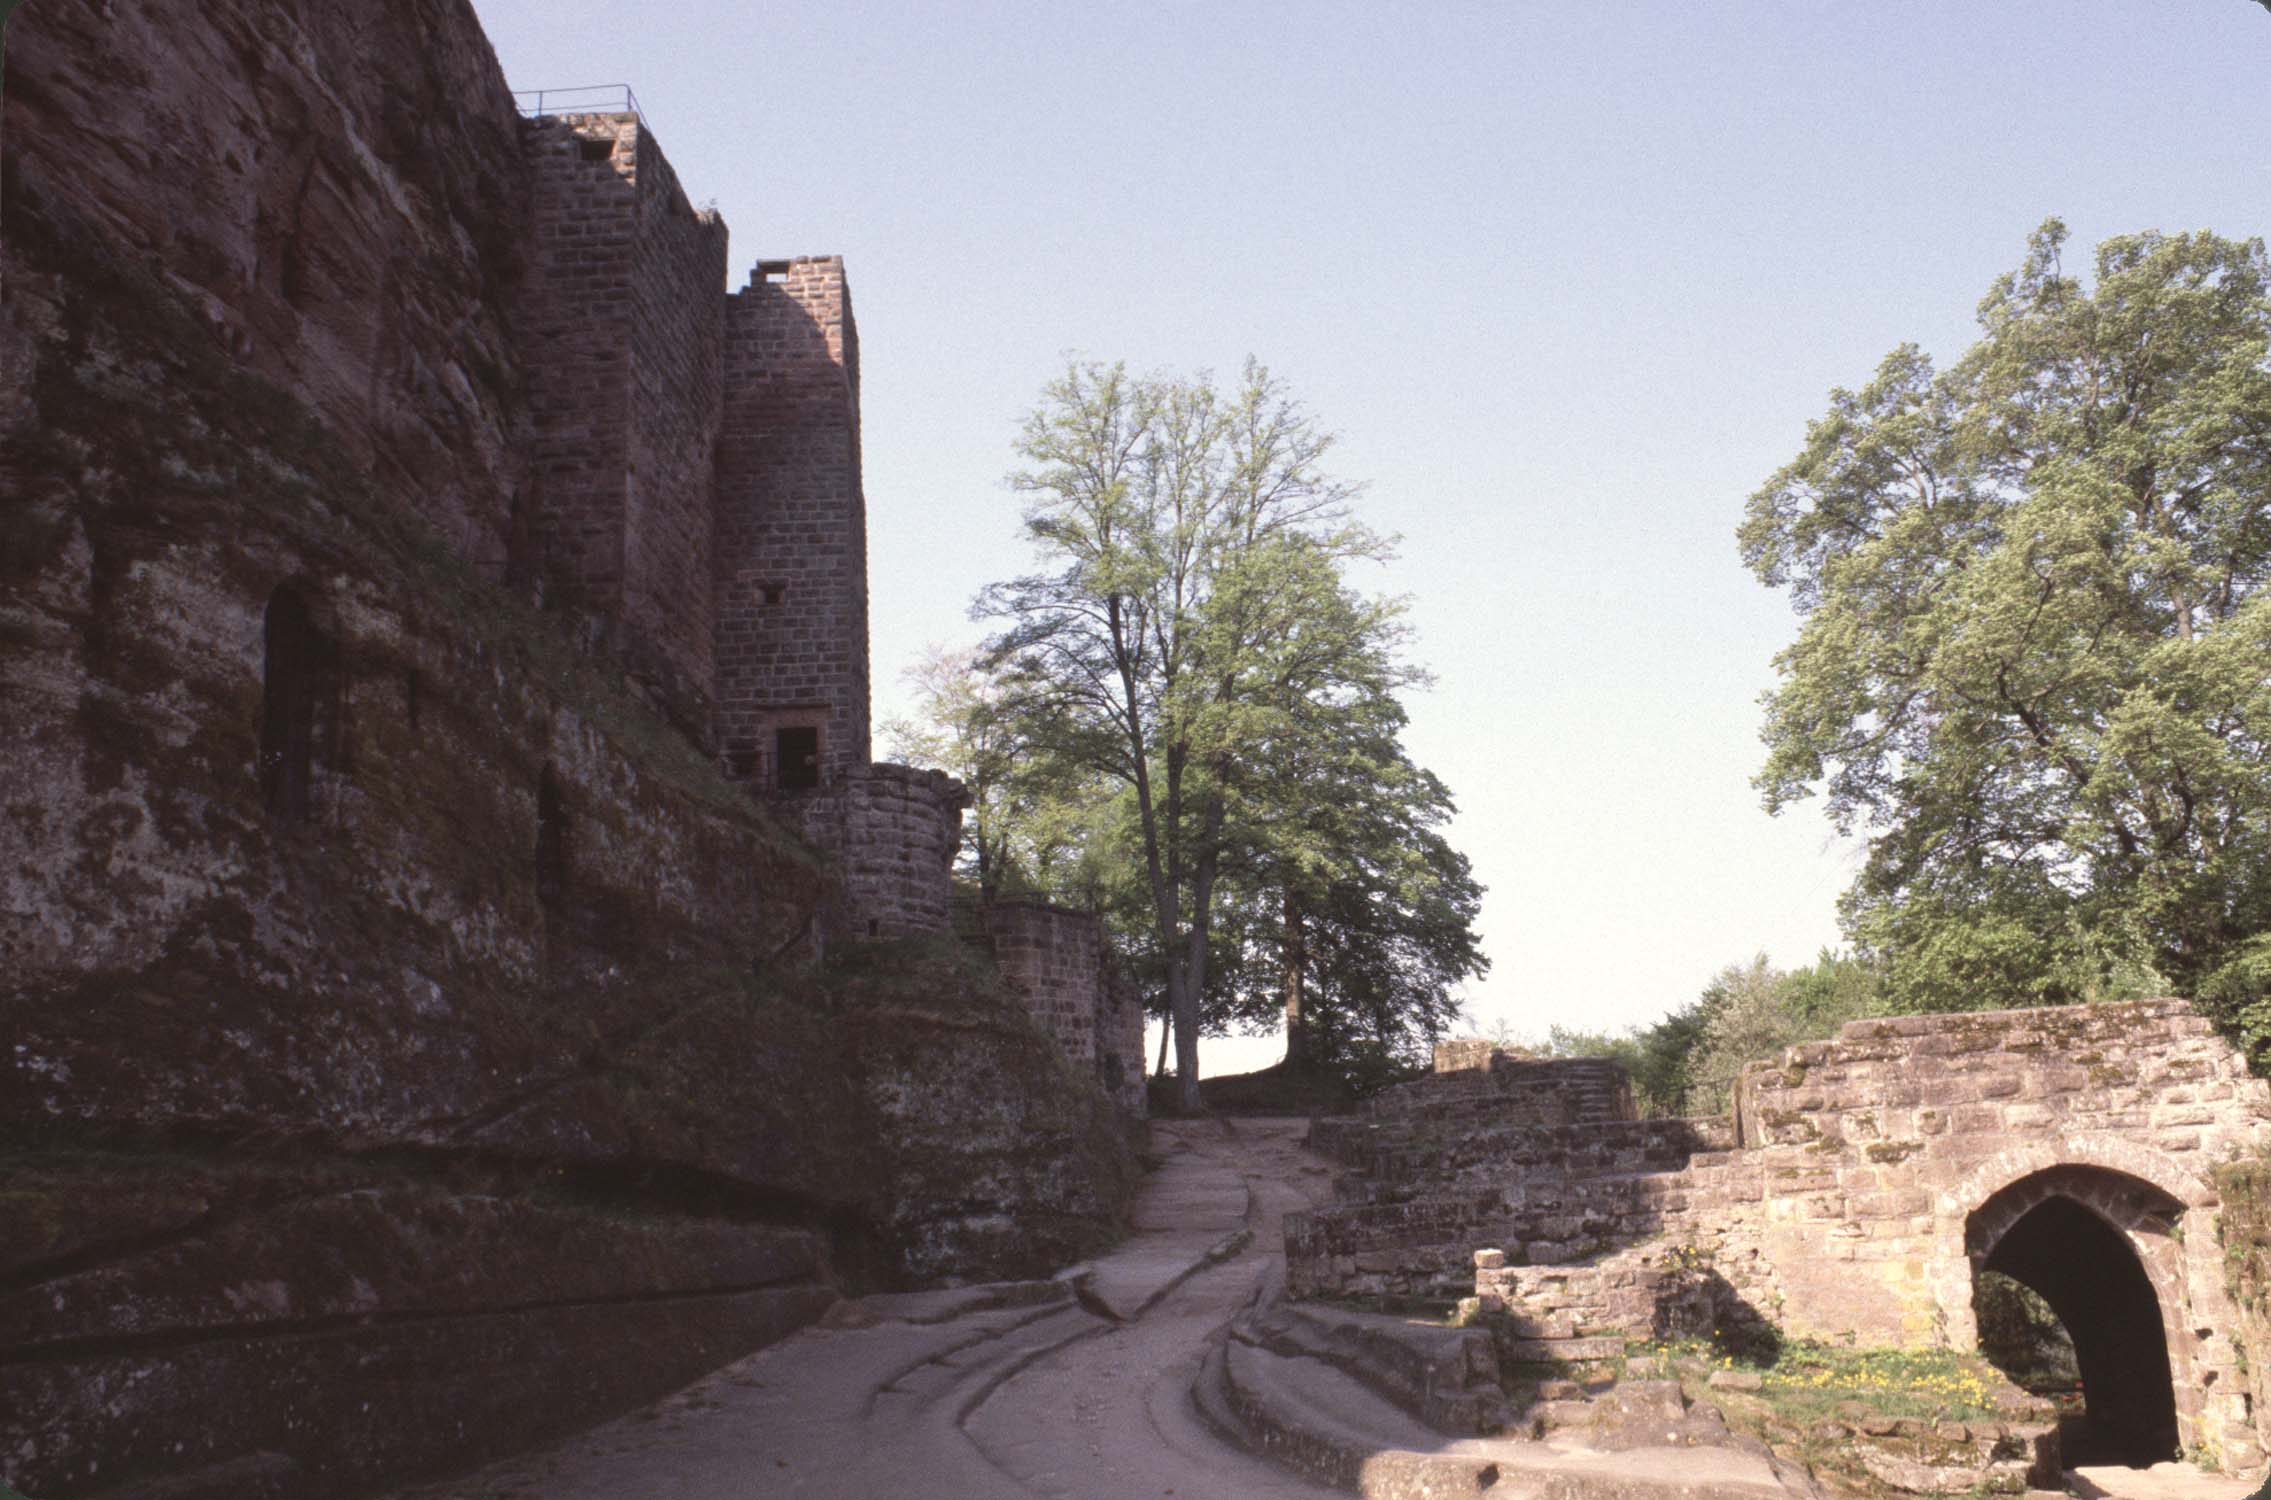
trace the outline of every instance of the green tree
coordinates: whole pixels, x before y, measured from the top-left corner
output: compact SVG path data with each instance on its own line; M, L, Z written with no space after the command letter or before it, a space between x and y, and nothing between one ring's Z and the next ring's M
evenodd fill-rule
M1979 306L1980 341L1945 372L1913 345L1895 350L1860 391L1837 390L1798 457L1752 497L1739 536L1744 559L1767 585L1787 588L1803 623L1767 702L1762 793L1772 811L1820 789L1839 829L1868 831L1868 858L1842 909L1852 939L1884 963L1885 1003L1902 1011L2063 1002L2171 985L2192 993L2262 1043L2271 1019L2271 595L2271 313L2263 242L2197 234L2120 236L2099 246L2091 285L2063 269L2064 226L2049 221Z
M1623 1032L1589 1031L1559 1026L1550 1027L1545 1052L1552 1057L1604 1057L1622 1065L1633 1085L1636 1103L1644 1117L1682 1117L1705 1112L1705 1107L1691 1102L1695 1095L1693 1070L1717 1005L1725 999L1716 982L1696 1000L1674 1009L1658 1022L1630 1027Z
M1223 393L1211 381L1132 378L1122 366L1077 362L1049 386L1021 431L1013 488L1026 497L1025 528L1044 569L988 588L975 612L1002 625L988 647L1021 731L1036 753L1125 787L1152 952L1159 964L1185 1108L1200 1108L1197 1045L1217 937L1213 930L1225 867L1266 805L1264 748L1293 739L1305 714L1394 687L1397 604L1357 597L1341 576L1350 560L1385 556L1386 542L1351 519L1352 490L1323 469L1332 441L1264 369L1250 361L1237 387Z
M1468 862L1440 832L1455 809L1441 780L1411 761L1400 740L1406 714L1392 695L1377 693L1308 713L1281 743L1261 746L1253 799L1257 811L1232 885L1251 895L1240 907L1240 952L1220 969L1232 1013L1260 1025L1283 1024L1289 1070L1346 1072L1353 1066L1418 1062L1459 1013L1458 987L1489 968L1474 931L1482 893Z
M959 871L990 899L1000 892L1012 869L1011 830L1017 819L1010 801L1018 750L1013 727L999 711L999 689L972 652L959 652L935 645L902 674L915 694L915 717L888 719L882 727L887 752L899 762L942 768L962 782L970 795L959 856Z
M1845 1021L1874 1013L1878 983L1865 962L1824 950L1812 967L1792 972L1777 970L1762 953L1746 964L1727 966L1713 980L1698 1003L1705 1017L1686 1063L1686 1110L1695 1113L1720 1113L1732 1107L1736 1081L1747 1064L1772 1059L1789 1045L1831 1037Z
M1876 1013L1880 1006L1879 983L1873 966L1858 958L1824 949L1812 966L1788 973L1773 966L1764 954L1720 970L1693 1001L1668 1013L1663 1020L1616 1034L1552 1028L1547 1049L1554 1056L1610 1057L1625 1066L1644 1114L1654 1116L1691 1116L1722 1113L1732 1105L1735 1082L1746 1064L1772 1058L1788 1045L1832 1036L1845 1021Z

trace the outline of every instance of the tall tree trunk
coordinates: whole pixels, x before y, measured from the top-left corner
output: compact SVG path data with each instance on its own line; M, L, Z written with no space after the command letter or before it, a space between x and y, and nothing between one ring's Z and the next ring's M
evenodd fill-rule
M1163 1018L1160 1047L1154 1075L1163 1079L1167 1074L1167 1063L1173 1031L1173 1018L1171 1012Z
M1191 910L1187 928L1187 946L1180 965L1170 959L1171 983L1178 980L1181 986L1177 1046L1182 1106L1188 1112L1202 1112L1197 1051L1200 1003L1205 989L1210 940L1213 891L1219 867L1222 829L1226 818L1226 800L1218 780L1208 799L1199 849L1191 867Z
M1197 1001L1187 966L1171 960L1169 983L1170 1008L1175 1021L1175 1049L1179 1106L1185 1114L1202 1114L1204 1107L1200 1086L1198 1051Z
M1311 1066L1305 987L1307 958L1304 917L1298 900L1289 886L1283 904L1284 934L1282 948L1284 1011L1286 1046L1284 1066L1288 1072L1305 1073Z

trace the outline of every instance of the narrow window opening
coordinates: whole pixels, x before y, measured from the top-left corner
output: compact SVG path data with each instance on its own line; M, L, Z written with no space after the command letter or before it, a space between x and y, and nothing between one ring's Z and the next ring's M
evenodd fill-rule
M556 773L548 764L541 775L538 793L538 819L535 855L538 896L547 909L560 906L566 894L569 855L567 817Z
M595 163L611 161L614 154L614 142L610 139L586 139L579 139L578 146L581 157L585 162Z
M820 784L819 733L817 727L799 726L778 728L775 738L777 786L785 790L815 789Z
M868 936L872 938L879 936L879 919L870 918L867 924Z
M778 284L785 283L790 266L787 260L762 260L757 263L756 270L760 279L767 284Z
M270 598L264 620L263 703L258 767L264 802L271 817L284 824L305 820L311 809L319 679L323 646L305 601L293 587L284 584Z
M768 584L763 586L761 592L763 604L767 606L777 606L783 603L785 595L785 585L777 584Z

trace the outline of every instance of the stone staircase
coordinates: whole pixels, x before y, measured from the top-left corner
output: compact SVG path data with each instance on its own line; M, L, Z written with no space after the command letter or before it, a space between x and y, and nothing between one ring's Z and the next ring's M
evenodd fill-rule
M1714 1408L1688 1405L1676 1380L1617 1380L1622 1341L1595 1340L1604 1358L1582 1380L1553 1376L1508 1392L1499 1384L1497 1355L1485 1333L1332 1310L1280 1306L1252 1310L1228 1327L1206 1356L1191 1395L1201 1417L1225 1439L1329 1485L1376 1500L1438 1500L1451 1496L1535 1497L1539 1500L1695 1500L1700 1493L1731 1500L1813 1500L1822 1493L1801 1468L1774 1457L1761 1443L1730 1433Z

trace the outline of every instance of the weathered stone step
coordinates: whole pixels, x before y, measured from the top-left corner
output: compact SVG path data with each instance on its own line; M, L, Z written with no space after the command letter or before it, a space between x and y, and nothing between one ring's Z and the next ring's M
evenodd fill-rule
M1741 1447L1632 1446L1612 1450L1500 1439L1454 1439L1437 1436L1349 1375L1317 1360L1282 1356L1234 1339L1219 1350L1219 1390L1248 1446L1300 1472L1373 1500L1436 1500L1487 1495L1490 1500L1817 1500L1824 1494L1801 1470Z
M1193 1404L1205 1425L1232 1447L1258 1454L1265 1454L1265 1449L1258 1436L1229 1398L1226 1370L1226 1339L1211 1346L1204 1357L1191 1391Z
M1383 1315L1354 1312L1308 1304L1282 1304L1241 1325L1236 1335L1280 1354L1319 1358L1355 1377L1437 1432L1455 1435L1487 1435L1502 1430L1510 1415L1497 1375L1496 1351L1487 1332Z
M1379 1498L1479 1495L1496 1476L1493 1462L1432 1453L1447 1441L1346 1372L1316 1359L1281 1356L1236 1339L1223 1346L1222 1376L1225 1400L1250 1435L1248 1446L1288 1467L1338 1487Z

